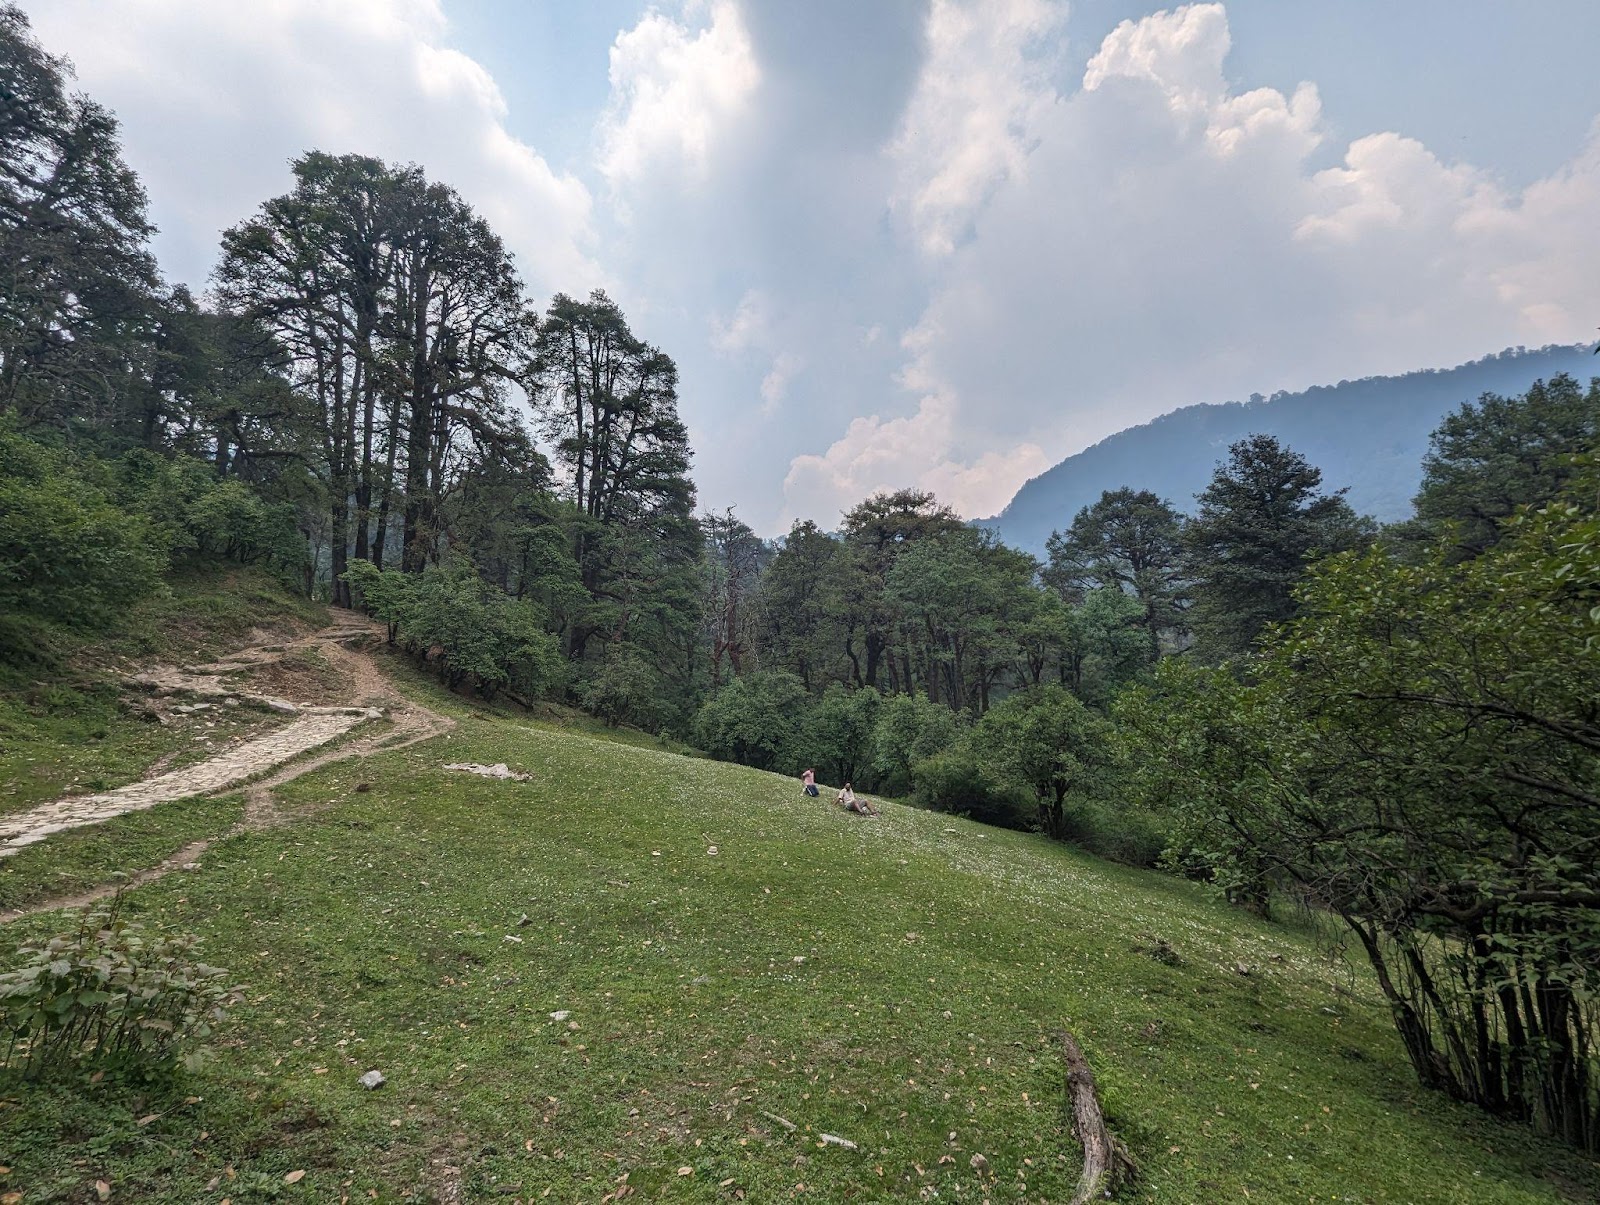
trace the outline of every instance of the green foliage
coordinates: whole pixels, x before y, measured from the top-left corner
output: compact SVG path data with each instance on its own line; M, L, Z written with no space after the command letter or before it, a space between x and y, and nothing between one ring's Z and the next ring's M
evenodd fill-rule
M731 508L722 514L709 513L699 520L703 536L701 593L704 599L705 637L710 647L710 684L713 690L721 683L724 664L737 675L756 651L757 585L769 557L768 545L734 515Z
M556 639L544 630L542 614L529 600L512 598L482 579L473 566L463 560L430 567L418 575L377 569L370 562L354 561L347 572L348 584L361 595L371 614L389 624L392 638L408 651L435 663L452 690L468 682L487 697L504 688L532 697L544 694L562 681L564 669Z
M296 528L293 509L287 504L270 504L238 479L217 482L192 503L185 517L185 525L194 537L198 552L245 564L266 562L288 570L298 570L306 556L305 541Z
M1068 620L1069 643L1063 654L1063 681L1077 697L1094 706L1105 707L1118 691L1145 672L1155 659L1144 623L1144 609L1135 597L1118 588L1102 588L1089 591L1079 606L1070 612Z
M901 556L924 540L964 529L957 514L939 503L931 493L913 490L878 493L857 504L844 517L842 536L845 550L844 575L835 598L843 612L841 617L847 631L846 650L854 684L879 688L886 670L893 673L892 652L898 618L897 599L890 595L890 576Z
M33 37L26 16L15 4L0 4L0 79L4 80L4 103L0 105L0 141L6 169L0 176L0 263L6 264L6 284L0 292L0 413L15 412L27 424L65 426L87 411L105 424L129 422L131 408L148 395L141 373L149 353L157 274L146 240L153 229L146 219L146 196L137 177L122 160L113 114L72 88L70 63L45 52Z
M865 789L872 768L875 728L883 701L879 693L871 688L851 690L835 682L806 711L797 739L795 760L818 769L824 781L836 783L851 782Z
M1600 727L1596 726L1595 684L1600 678L1600 478L1591 457L1583 475L1553 504L1511 520L1499 540L1470 562L1443 545L1420 565L1401 564L1377 550L1335 558L1318 567L1301 594L1303 614L1267 647L1247 685L1220 675L1167 673L1165 707L1148 698L1131 710L1148 733L1146 799L1175 808L1178 856L1212 867L1227 882L1259 896L1274 882L1287 882L1343 919L1371 960L1421 1082L1496 1111L1519 1116L1589 1152L1600 1150L1600 1062L1596 1058L1600 912Z
M654 731L660 727L664 719L663 695L664 691L660 676L640 649L627 645L619 647L608 647L606 657L579 687L578 696L583 707L611 728L627 725Z
M1547 382L1537 381L1523 396L1512 398L1486 394L1445 417L1431 438L1412 524L1402 525L1404 535L1432 541L1448 535L1463 555L1477 555L1500 538L1503 523L1521 506L1540 506L1554 499L1575 473L1575 458L1600 446L1600 379L1592 380L1586 392L1572 377L1561 373Z
M702 705L694 722L694 735L697 746L713 757L763 769L799 772L793 764L806 700L805 686L796 675L781 671L759 671L743 675L727 683Z
M1199 497L1199 511L1183 532L1190 577L1194 584L1193 625L1201 652L1212 661L1247 652L1269 624L1285 622L1296 613L1294 590L1311 558L1357 547L1374 533L1370 521L1359 519L1339 493L1321 492L1321 471L1269 435L1256 435L1231 445L1227 461L1218 467L1209 486Z
M819 688L827 679L842 681L849 675L846 650L850 633L851 595L856 586L843 542L821 530L813 521L797 521L783 539L761 578L758 593L758 640L770 659L800 676L808 691Z
M204 463L185 456L169 458L137 449L113 461L79 454L27 438L8 424L0 424L0 614L12 622L0 625L0 643L13 646L6 656L14 660L29 637L14 623L27 616L70 627L104 628L136 601L159 591L169 568L225 559L241 564L261 563L283 573L300 568L306 552L289 507L269 504L240 481L219 481Z
M1182 563L1182 517L1170 504L1149 491L1126 488L1104 492L1096 503L1079 511L1067 533L1054 532L1047 543L1049 562L1044 580L1068 597L1092 588L1113 589L1131 594L1139 603L1152 661L1161 649L1164 634L1171 640L1181 635L1186 594Z
M0 1022L8 1041L5 1065L29 1079L39 1079L82 1063L143 1077L173 1069L182 1046L210 1037L212 1025L225 1019L227 1007L240 999L239 988L226 985L228 973L194 958L199 939L186 935L148 934L143 925L123 917L120 892L107 907L87 913L73 932L19 946L20 967L0 976Z
M619 307L598 289L585 301L557 294L540 324L526 381L536 414L536 424L564 473L560 495L577 516L570 530L574 559L589 602L573 611L563 633L567 656L581 661L591 641L629 642L649 650L659 662L676 661L678 652L693 644L703 609L698 573L702 531L693 519L694 487L688 476L690 457L687 430L677 410L677 368L670 356L633 335ZM674 710L684 700L663 700Z
M980 756L996 778L1031 792L1037 801L1040 827L1053 836L1065 834L1065 802L1070 793L1087 790L1104 759L1109 732L1107 721L1090 710L1075 696L1060 686L1044 686L1010 696L986 712L974 729L973 740Z
M1155 868L1160 867L1171 840L1169 826L1164 816L1136 805L1120 795L1107 791L1098 791L1065 814L1062 835L1063 839L1100 857L1134 867Z
M118 508L67 454L26 440L13 431L0 426L0 614L40 616L71 626L103 626L122 608L157 589L168 558L163 539L144 518Z
M316 462L326 487L319 500L326 519L334 602L348 605L343 575L348 559L376 558L393 510L401 518L401 566L414 573L438 558L443 533L440 503L464 466L483 460L532 461L530 443L507 403L508 382L524 357L533 326L511 258L495 232L448 185L428 180L420 167L391 165L369 156L312 151L293 161L294 187L224 234L215 290L225 312L238 322L261 326L272 357L320 423Z
M887 794L901 795L911 789L913 767L957 743L963 731L962 718L948 708L922 696L888 695L881 700L872 732L871 766ZM927 806L940 806L930 801Z
M134 449L99 470L110 482L114 501L159 533L159 540L176 564L193 564L223 559L244 565L259 564L273 568L289 580L298 576L306 557L305 541L296 528L293 508L286 503L271 504L242 480L218 478L211 465L189 455L165 456L143 449Z
M980 754L971 740L964 737L948 747L916 761L910 769L913 802L935 811L967 816L979 822L1014 829L1029 828L1037 822L1037 805L1029 792L1003 779L995 773L991 762Z
M919 664L930 695L939 697L954 709L979 708L987 704L988 688L1013 664L1016 645L1013 629L1025 624L1039 607L1040 597L1033 580L1038 568L1033 558L997 543L992 536L973 528L961 527L927 533L898 553L885 579L884 602L903 624L903 641Z

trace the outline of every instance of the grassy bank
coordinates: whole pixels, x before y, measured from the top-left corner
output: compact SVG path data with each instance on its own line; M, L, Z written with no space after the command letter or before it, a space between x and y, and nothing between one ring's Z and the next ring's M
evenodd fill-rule
M1078 1171L1050 1029L1070 1026L1093 1060L1110 1115L1144 1167L1130 1200L1541 1202L1594 1199L1594 1168L1416 1087L1367 982L1293 931L1256 922L1177 880L1115 867L1029 837L893 806L868 822L808 801L785 779L455 705L464 722L449 738L308 775L280 792L287 806L320 807L299 824L214 845L199 870L141 888L133 899L150 923L192 930L250 991L208 1067L170 1086L6 1087L0 1121L8 1187L31 1201L92 1199L96 1179L131 1200L414 1199L600 1201L624 1185L648 1200L1067 1200ZM506 761L534 772L529 783L492 782L441 770L456 760ZM355 1080L376 1067L389 1083L369 1094ZM822 1132L857 1142L858 1151L819 1143ZM36 934L60 923L43 916L21 923Z

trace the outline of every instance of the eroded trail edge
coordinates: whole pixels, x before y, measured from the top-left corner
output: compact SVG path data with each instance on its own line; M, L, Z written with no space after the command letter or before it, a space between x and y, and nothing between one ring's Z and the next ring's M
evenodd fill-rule
M67 797L0 819L0 859L57 833L187 798L218 793L246 782L244 820L228 832L187 846L155 867L130 876L121 883L72 896L45 900L0 915L0 923L30 914L93 903L123 886L138 885L192 864L214 842L242 832L270 827L286 819L276 806L272 790L309 772L339 761L400 749L448 731L455 722L409 699L393 687L361 645L383 639L383 630L356 616L340 616L334 624L310 636L249 646L211 665L184 669L157 668L131 679L139 688L203 699L236 695L295 717L281 728L238 745L202 762L97 794ZM271 664L292 650L313 649L338 672L349 706L310 706L229 689L226 676ZM390 725L310 757L303 756L385 716Z

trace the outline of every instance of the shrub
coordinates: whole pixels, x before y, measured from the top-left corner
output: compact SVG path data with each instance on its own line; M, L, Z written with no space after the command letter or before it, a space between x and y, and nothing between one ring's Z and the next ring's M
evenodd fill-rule
M891 795L903 794L912 788L912 766L954 745L961 738L964 718L942 704L931 701L922 696L892 695L884 698L877 712L872 734L872 767L880 777L882 790Z
M481 578L469 561L458 560L442 566L429 566L420 574L406 574L393 570L377 571L369 562L354 561L344 576L369 612L388 624L391 637L409 652L435 659L452 690L469 681L487 698L503 688L531 697L545 693L562 680L564 667L555 637L544 630L542 611L528 599L514 599Z
M1041 828L1056 837L1065 836L1067 798L1081 798L1098 782L1110 731L1109 723L1060 686L1044 686L1008 696L985 713L975 729L974 740L994 778L1034 792Z
M65 454L30 442L0 427L0 612L36 616L75 626L103 626L123 607L158 588L167 563L167 550L162 540L142 518L126 513L111 503Z
M1103 858L1137 867L1154 868L1160 865L1169 839L1169 830L1162 818L1142 808L1126 806L1105 799L1091 799L1066 812L1064 838Z
M839 683L832 683L821 698L812 703L797 736L795 760L820 769L825 781L840 783L849 781L865 789L872 785L871 754L875 722L882 701L878 691L870 687L852 690Z
M694 733L697 745L712 758L735 762L772 771L793 761L798 732L809 700L802 682L796 675L781 671L760 671L734 678L702 706L696 718Z
M292 506L268 503L243 483L233 480L217 483L192 502L185 517L185 524L202 554L219 556L245 564L268 562L288 571L299 570L306 557L305 542L297 530Z
M608 649L604 662L578 690L579 699L586 710L614 729L625 724L652 729L660 727L664 711L660 698L662 691L661 677L640 651L629 645L618 649Z
M72 933L20 946L17 952L27 959L20 968L0 976L0 1017L8 1043L5 1065L33 1080L81 1062L145 1075L172 1071L184 1044L210 1036L211 1028L239 998L239 988L226 985L227 971L196 960L197 938L186 935L147 934L142 926L122 916L120 892L108 908L88 913Z
M997 779L967 742L963 742L912 765L911 772L914 803L932 810L965 815L980 822L1016 829L1026 829L1032 826L1034 809L1026 793Z

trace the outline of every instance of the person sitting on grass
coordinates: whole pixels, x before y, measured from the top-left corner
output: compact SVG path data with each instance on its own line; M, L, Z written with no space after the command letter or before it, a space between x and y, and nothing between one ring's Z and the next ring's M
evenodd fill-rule
M845 810L860 815L875 816L880 813L867 801L859 798L854 794L851 783L847 782L838 794L836 802Z
M819 793L815 780L815 769L807 768L802 772L803 792L808 797L817 797Z

